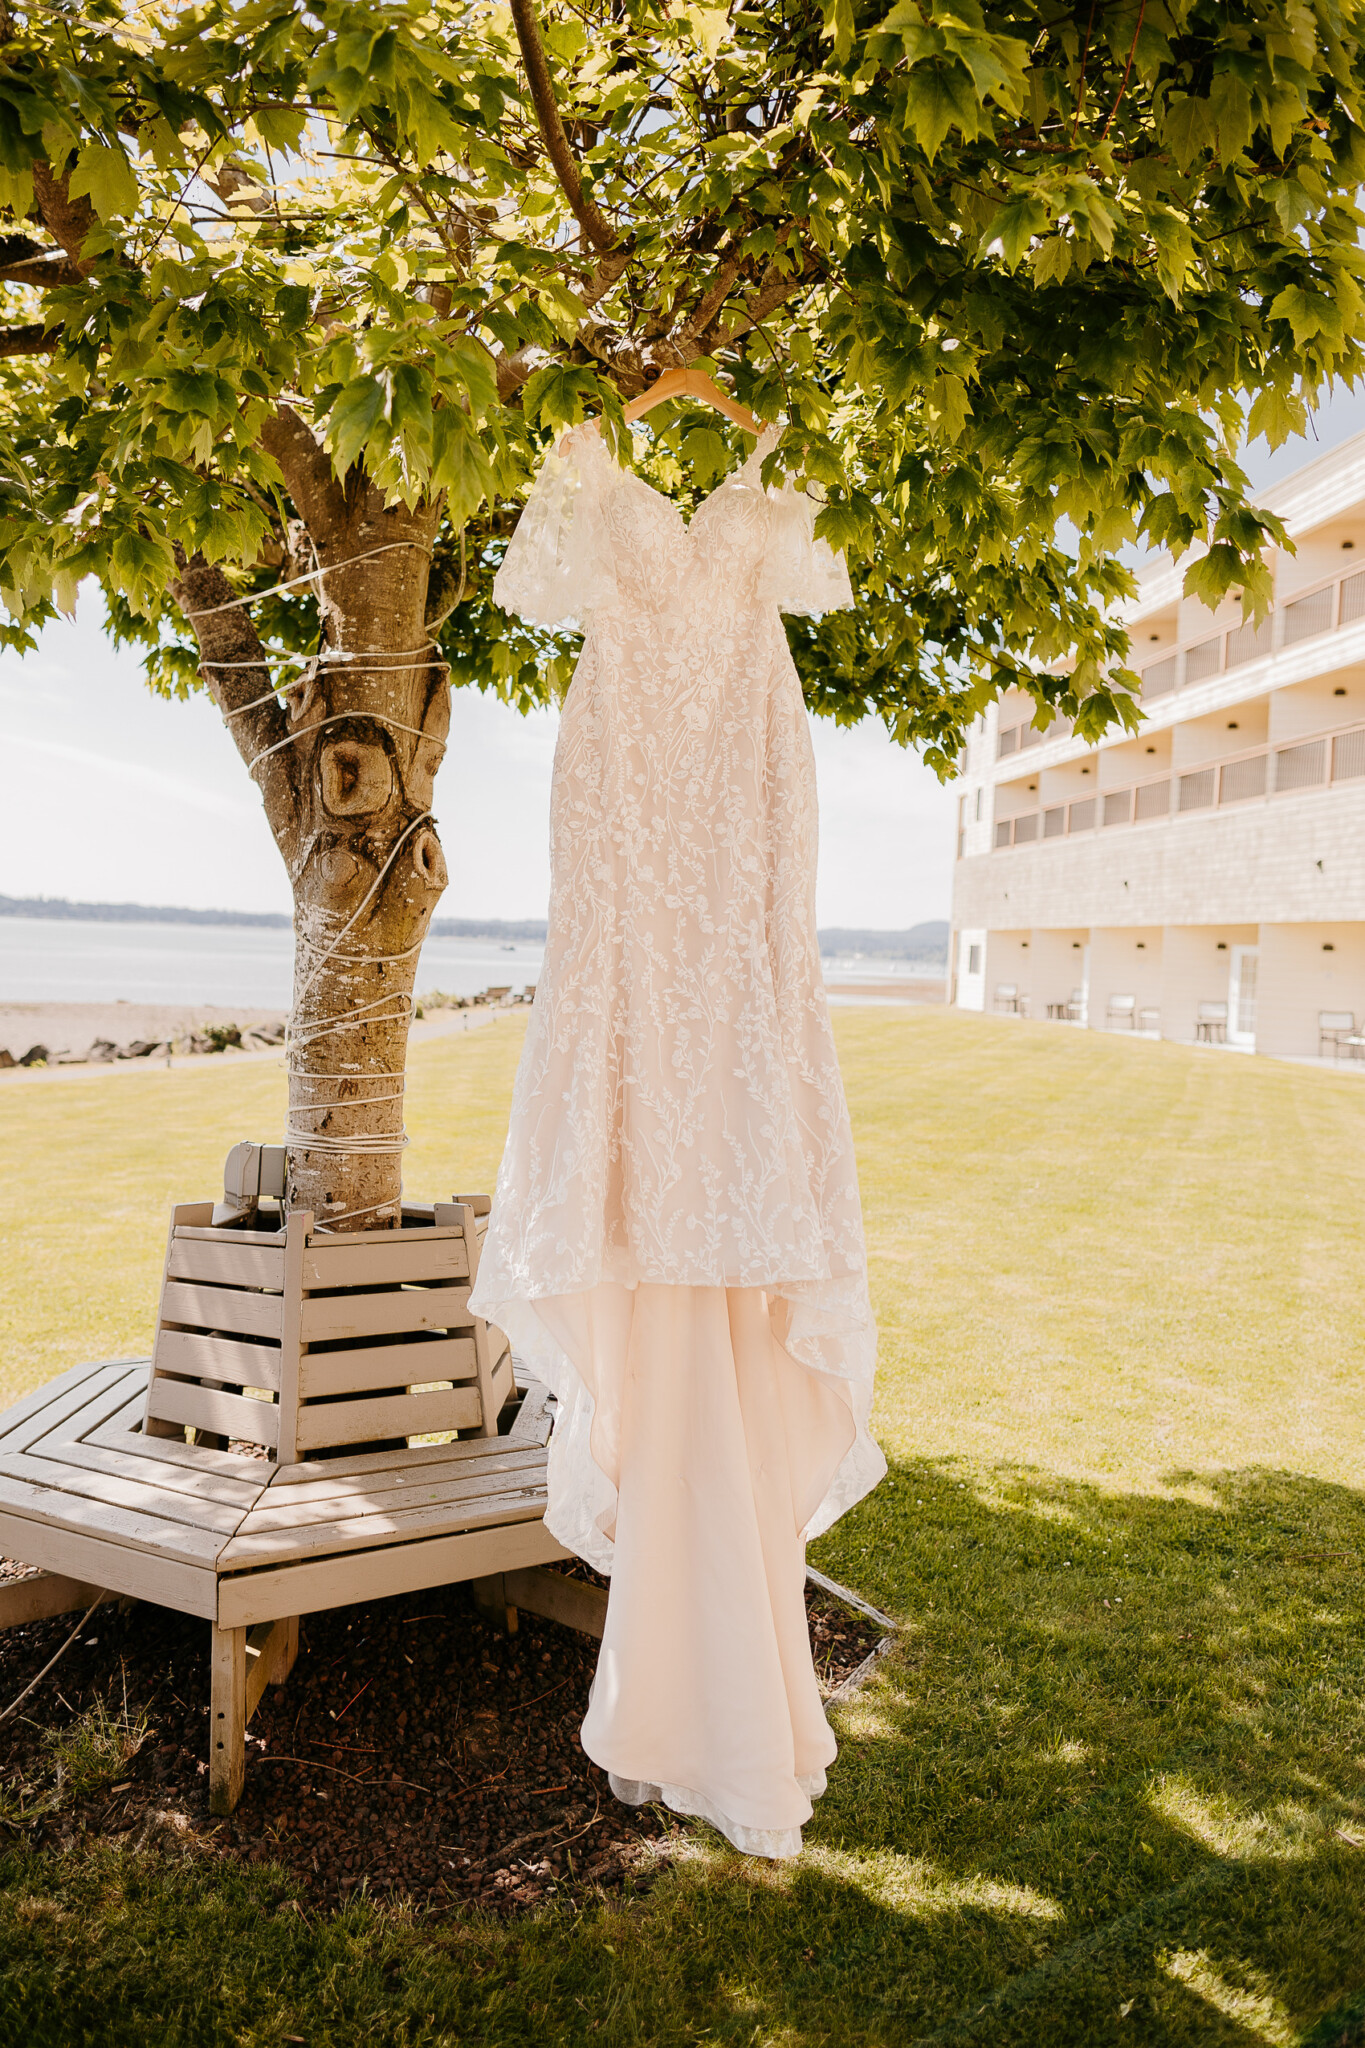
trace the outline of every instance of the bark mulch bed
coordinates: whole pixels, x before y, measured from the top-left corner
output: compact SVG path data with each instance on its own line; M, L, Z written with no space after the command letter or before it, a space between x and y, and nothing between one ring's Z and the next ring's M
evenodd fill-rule
M247 1732L246 1790L231 1820L212 1820L207 1803L208 1630L203 1622L151 1606L102 1605L50 1675L0 1730L0 1836L65 1850L93 1840L283 1864L309 1906L333 1907L360 1888L430 1908L469 1903L504 1913L649 1876L683 1828L664 1810L622 1807L577 1741L599 1646L573 1631L523 1613L515 1636L500 1635L477 1615L466 1588L454 1586L303 1618L297 1666L284 1688L268 1688ZM817 1671L827 1696L862 1663L885 1635L879 1624L810 1586L807 1601ZM7 1706L61 1645L79 1618L63 1616L0 1632L0 1710Z

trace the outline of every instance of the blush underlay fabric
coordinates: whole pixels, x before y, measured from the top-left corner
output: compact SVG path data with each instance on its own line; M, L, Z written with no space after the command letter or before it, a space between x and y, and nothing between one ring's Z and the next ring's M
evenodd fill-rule
M602 1651L581 1739L620 1797L705 1817L748 1853L793 1856L836 1751L813 1671L804 1611L804 1546L879 1481L886 1464L868 1432L876 1349L853 1148L820 969L814 903L817 826L813 748L780 612L819 613L852 602L844 563L813 535L814 505L794 488L764 489L759 472L770 438L683 523L674 505L624 469L592 427L574 431L547 460L494 583L497 602L535 626L581 625L585 643L562 716L551 800L551 899L545 959L514 1093L509 1135L471 1307L507 1332L514 1350L556 1395L545 1524L561 1543L612 1579Z

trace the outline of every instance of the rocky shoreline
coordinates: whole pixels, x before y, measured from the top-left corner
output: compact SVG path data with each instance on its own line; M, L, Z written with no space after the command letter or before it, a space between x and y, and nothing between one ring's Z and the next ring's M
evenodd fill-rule
M207 1005L158 1005L117 1002L113 1003L0 1003L0 1068L110 1064L130 1060L152 1061L178 1054L270 1049L284 1044L284 1019L282 1011Z
M114 1003L0 1003L0 1069L109 1066L117 1062L159 1063L174 1057L281 1050L285 1039L285 1017L281 1011L220 1006L150 1005L119 1001ZM467 997L431 991L416 998L414 1019L450 1010L503 1008L530 1001L534 991L498 986Z

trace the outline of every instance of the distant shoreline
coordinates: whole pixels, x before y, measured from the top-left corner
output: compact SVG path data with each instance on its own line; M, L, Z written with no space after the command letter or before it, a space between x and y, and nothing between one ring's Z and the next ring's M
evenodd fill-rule
M293 918L285 914L122 903L80 902L57 898L15 898L0 895L0 917L121 924L140 923L292 930ZM429 935L434 938L485 938L543 943L547 928L545 920L470 920L445 918L433 920Z
M293 918L285 914L122 903L80 902L62 898L0 896L0 918L120 924L157 924L290 930ZM821 956L906 962L920 966L928 977L946 972L948 921L936 919L901 932L828 927L818 933ZM436 918L428 935L434 939L482 939L544 943L548 931L545 920L518 920Z

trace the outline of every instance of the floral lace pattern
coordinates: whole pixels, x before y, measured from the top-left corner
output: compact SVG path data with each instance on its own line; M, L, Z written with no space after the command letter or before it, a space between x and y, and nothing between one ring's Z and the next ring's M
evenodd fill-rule
M546 1524L597 1568L611 1570L611 1506L590 1456L591 1402L533 1304L547 1297L580 1295L604 1282L764 1288L778 1339L801 1364L846 1385L857 1438L804 1532L814 1536L878 1481L885 1464L866 1431L876 1353L854 1153L821 977L814 912L817 818L813 748L779 611L818 612L852 602L845 564L813 535L814 505L794 488L765 492L758 473L769 439L700 506L689 526L668 500L616 463L594 428L576 430L546 462L494 585L497 601L536 625L583 624L586 640L561 721L552 798L549 934L473 1306L502 1328L559 1395Z

